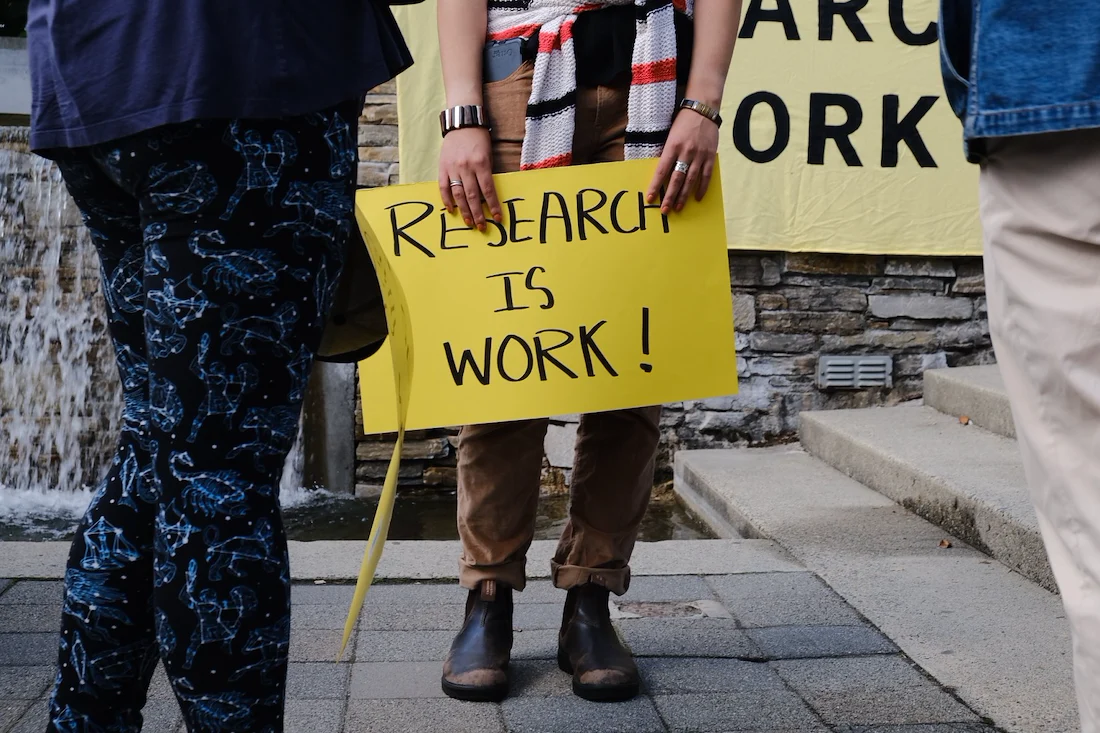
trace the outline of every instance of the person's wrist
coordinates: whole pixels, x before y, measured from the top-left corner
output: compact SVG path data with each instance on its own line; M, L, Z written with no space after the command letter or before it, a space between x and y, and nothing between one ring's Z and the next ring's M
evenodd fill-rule
M461 129L476 128L489 129L484 107L480 104L450 106L439 113L439 120L442 137Z
M679 113L684 113L697 115L720 128L723 120L719 112L719 106L711 104L701 100L685 96L679 106Z

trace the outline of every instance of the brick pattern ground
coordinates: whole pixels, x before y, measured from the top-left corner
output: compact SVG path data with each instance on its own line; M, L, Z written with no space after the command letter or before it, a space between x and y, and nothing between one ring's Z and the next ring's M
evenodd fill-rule
M463 592L455 586L423 584L378 586L372 590L345 662L335 662L339 633L351 595L350 585L295 585L287 723L287 733L575 733L582 730L597 733L992 733L996 730L905 658L898 649L812 573L637 578L620 611L643 617L618 619L620 631L639 658L644 695L626 704L592 704L572 696L569 678L557 669L554 657L562 594L545 582L532 583L518 598L512 696L501 705L460 703L443 697L439 684L441 663L461 615ZM61 592L60 582L0 581L0 733L40 732L45 726L46 699L53 676L54 634ZM162 671L158 670L145 711L145 731L183 732L179 711ZM689 604L699 601L707 616L701 618Z

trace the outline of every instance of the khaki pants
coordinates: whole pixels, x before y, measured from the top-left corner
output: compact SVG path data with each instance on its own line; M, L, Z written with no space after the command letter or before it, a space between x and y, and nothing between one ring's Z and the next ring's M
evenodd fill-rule
M586 415L580 421L572 483L570 514L552 565L554 584L563 589L594 581L621 595L629 585L629 559L651 495L660 407L645 408ZM495 579L522 591L525 585L525 556L533 538L547 419L464 427L459 443L459 530L463 546L459 577L463 587L474 588L482 580ZM622 161L627 114L627 89L578 89L574 159L576 163ZM533 65L527 62L510 77L484 86L484 102L492 132L494 173L519 171L527 102L530 96Z
M986 237L986 269L991 329L998 360L1012 404L1025 469L1046 547L1072 628L1076 682L1083 733L1100 733L1100 129L995 140L981 175L981 212Z

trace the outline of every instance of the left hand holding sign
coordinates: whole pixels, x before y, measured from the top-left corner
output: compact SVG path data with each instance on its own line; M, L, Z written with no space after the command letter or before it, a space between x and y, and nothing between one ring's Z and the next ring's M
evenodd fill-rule
M693 191L697 201L702 201L709 187L715 168L719 138L719 129L717 124L702 115L682 109L675 117L655 174L647 193L649 203L656 203L663 187L665 194L661 204L662 213L667 214L673 211L682 211ZM687 172L677 170L676 166L681 161L687 164Z

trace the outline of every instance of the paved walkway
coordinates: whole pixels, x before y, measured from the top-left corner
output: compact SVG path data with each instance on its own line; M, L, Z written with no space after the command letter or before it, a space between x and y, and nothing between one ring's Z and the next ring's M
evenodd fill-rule
M767 542L758 569L742 565L736 574L638 576L614 610L620 630L639 659L645 695L625 704L592 704L576 698L554 661L563 594L540 579L518 596L512 696L501 705L459 703L443 697L439 687L440 663L461 620L464 595L453 583L391 583L372 588L347 660L333 662L352 590L347 584L295 584L287 733L566 733L751 732L760 733L993 733L968 707L913 665L882 635L812 573L801 570ZM40 733L44 729L61 589L59 581L0 580L0 733ZM163 674L158 671L146 710L146 731L182 731L178 709Z

